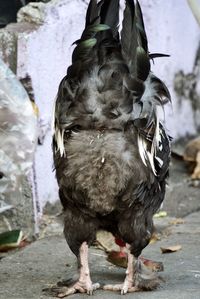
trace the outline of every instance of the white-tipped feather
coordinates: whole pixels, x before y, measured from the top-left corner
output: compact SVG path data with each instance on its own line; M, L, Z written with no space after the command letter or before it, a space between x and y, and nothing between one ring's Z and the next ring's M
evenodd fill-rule
M155 163L154 162L156 158L159 163L161 166L161 162L159 158L157 159L156 155L157 151L159 148L159 142L161 139L159 125L160 124L159 121L158 114L156 117L156 124L155 133L152 142L151 149L149 152L147 149L147 143L150 141L147 141L144 137L139 134L138 135L138 147L140 156L145 166L147 167L148 162L149 163L153 172L155 176L157 175L155 167Z
M57 144L57 151L61 152L60 153L61 158L64 154L65 156L64 140L64 130L65 129L61 130L57 128L56 127L55 136L55 140Z
M154 154L153 154L148 151L147 152L147 156L150 164L153 172L156 177L157 174L155 169L154 158Z
M138 134L138 143L139 153L142 160L145 166L147 166L146 161L146 149L145 144L143 139L144 139L143 137Z
M163 165L163 162L160 158L156 156L155 158L158 162L160 167L164 166Z
M159 126L160 122L159 121L159 117L157 111L156 112L156 125L155 134L155 138L156 148L158 148L159 144L160 139L161 141L160 134L160 130Z
M146 140L143 136L138 136L138 145L140 156L145 166L150 165L153 172L156 176L155 164L155 160L157 155L157 151L162 150L162 146L161 144L159 148L159 144L161 143L160 123L158 105L156 102L154 107L156 116L155 117L155 130L151 146L151 148L148 152L147 147L147 143L148 145L150 140ZM152 83L151 80L151 75L149 75L149 76L145 82L145 91L142 97L142 101L145 102L151 101L157 93L156 83Z
M56 123L55 111L56 109L56 103L57 97L54 102L52 114L52 121L51 125L52 131L52 135L53 135L57 146L56 151L56 152L59 151L61 157L65 155L64 140L64 134L65 130L63 129L59 129Z

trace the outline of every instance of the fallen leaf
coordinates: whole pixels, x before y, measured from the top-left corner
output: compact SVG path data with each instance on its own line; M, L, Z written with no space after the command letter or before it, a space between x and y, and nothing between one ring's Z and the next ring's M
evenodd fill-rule
M159 235L155 233L153 233L150 240L150 244L154 244L156 242L161 239Z
M159 218L166 217L167 216L167 212L165 211L161 211L155 214L154 215L153 217L155 218Z
M127 266L127 254L126 252L112 251L107 254L107 260L111 263L119 267L126 268ZM145 257L140 256L139 258L148 269L154 272L159 272L164 271L164 267L162 262L159 262L144 258Z
M182 246L180 245L173 245L175 246L164 247L160 247L162 253L171 253L176 252L182 249Z
M96 244L98 248L104 250L106 252L114 251L118 251L119 250L119 246L115 243L115 239L113 235L111 233L101 230L97 232L96 240Z
M127 254L126 252L112 251L107 254L107 260L111 263L119 267L126 268L127 266Z
M173 225L184 224L185 222L185 220L181 218L177 218L175 219L170 221L169 224Z

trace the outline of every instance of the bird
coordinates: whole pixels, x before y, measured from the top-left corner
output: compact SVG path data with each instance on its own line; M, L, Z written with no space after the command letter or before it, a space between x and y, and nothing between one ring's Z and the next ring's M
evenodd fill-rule
M124 294L141 290L153 290L159 285L160 281L156 274L148 270L140 258L141 252L149 243L153 230L153 216L163 202L169 170L170 156L170 138L164 123L161 119L159 111L164 109L164 105L171 102L170 93L164 82L151 71L151 62L158 57L169 55L149 52L148 43L141 7L137 0L126 0L122 23L122 29L119 34L119 20L120 0L90 0L86 14L85 27L80 38L74 42L75 47L72 54L72 62L60 84L54 106L53 121L53 139L52 143L54 160L54 166L59 189L59 196L64 210L64 235L69 247L77 258L79 271L79 279L74 284L59 291L57 296L61 298L77 292L91 294L101 286L97 283L92 282L88 260L89 248L95 241L97 231L102 230L110 232L127 247L127 267L125 280L122 284L114 285L103 285L104 290L118 291Z

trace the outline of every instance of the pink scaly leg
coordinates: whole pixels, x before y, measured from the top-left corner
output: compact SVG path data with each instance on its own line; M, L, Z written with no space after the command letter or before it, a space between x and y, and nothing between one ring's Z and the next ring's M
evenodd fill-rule
M83 242L81 246L79 251L80 261L80 274L78 282L77 282L73 285L70 287L63 287L61 291L58 295L59 298L62 298L75 293L78 292L82 293L86 293L90 295L92 295L93 291L99 288L100 286L98 283L94 284L93 285L90 276L89 266L88 259L88 246L86 242Z
M131 254L129 245L126 245L127 249L127 263L126 276L123 284L110 285L106 285L102 288L105 290L117 291L121 291L121 294L125 294L129 292L134 292L138 291L138 288L134 286L134 280L133 282L134 274L134 267L135 259L133 255Z
M133 266L135 262L135 257L134 259L133 253L132 255L130 251L130 247L131 246L127 245L127 252L128 250L127 256L128 260L127 263L126 275L125 280L122 286L121 290L121 294L123 295L129 292L133 292L138 291L138 288L134 286L134 280L133 282L134 274L134 266Z

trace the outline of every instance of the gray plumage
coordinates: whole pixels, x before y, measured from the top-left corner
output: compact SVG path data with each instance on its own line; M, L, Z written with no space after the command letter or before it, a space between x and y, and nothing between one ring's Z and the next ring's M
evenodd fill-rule
M55 105L53 146L56 175L58 181L60 198L63 205L65 216L65 237L72 251L78 256L81 244L86 241L90 245L95 239L97 230L102 229L110 231L125 242L131 245L131 252L137 258L144 247L148 245L152 232L153 226L152 217L164 199L166 180L168 173L170 150L169 139L157 115L157 106L162 106L170 100L170 95L165 84L150 71L150 57L155 54L149 54L147 40L141 11L138 1L126 1L121 39L118 33L118 23L119 1L111 0L102 2L90 1L86 19L86 27L73 53L73 62L60 84ZM156 54L152 57L162 56L162 54Z

